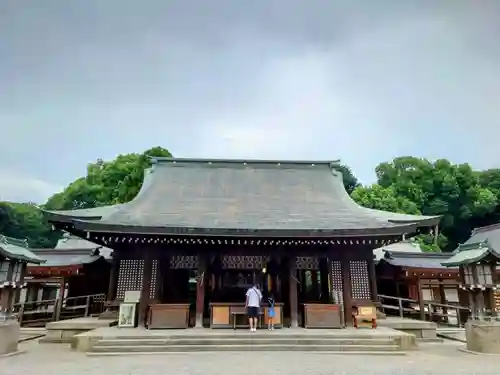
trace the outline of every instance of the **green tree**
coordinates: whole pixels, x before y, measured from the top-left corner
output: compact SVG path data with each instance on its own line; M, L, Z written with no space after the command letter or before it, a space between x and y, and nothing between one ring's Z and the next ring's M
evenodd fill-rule
M377 184L369 186L359 186L352 192L351 197L359 204L365 207L380 210L393 212L419 215L420 213L417 205L406 197L397 195L391 186L385 188Z
M360 186L360 184L358 180L353 173L350 167L342 164L335 167L336 170L342 173L343 181L344 186L349 195L350 194L352 193L356 187Z
M29 203L0 202L0 233L7 236L22 239L27 239L30 247L35 248L50 248L54 246L59 238L60 234L56 232L52 231L52 227L44 221L42 214L37 205Z
M493 192L480 184L479 175L467 164L454 165L447 160L442 159L432 162L426 159L413 157L398 157L391 162L379 164L376 168L376 173L379 185L384 188L391 188L396 196L405 198L416 204L419 211L424 215L443 215L441 225L442 233L448 238L448 249L454 249L457 244L466 240L474 226L474 222L495 212L497 205L497 198Z
M130 154L120 155L113 161L104 161L100 159L95 162L88 165L87 170L87 175L76 180L66 187L63 191L52 196L47 202L44 207L51 210L61 210L87 208L91 208L111 204L124 203L133 199L137 194L141 187L144 175L144 170L151 166L151 162L150 157L172 157L169 151L160 147L154 147L140 154L134 153Z

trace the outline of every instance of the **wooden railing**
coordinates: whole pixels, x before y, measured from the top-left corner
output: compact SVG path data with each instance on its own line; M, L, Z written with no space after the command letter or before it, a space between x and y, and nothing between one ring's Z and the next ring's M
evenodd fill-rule
M18 303L13 306L14 312L18 319L21 326L29 326L33 327L42 326L49 322L61 320L98 315L104 311L104 303L106 299L105 294L95 294L91 295L63 298L65 299L55 299Z
M444 304L433 301L423 301L422 305L424 309L420 312L420 305L418 300L384 295L379 295L380 306L382 311L388 315L396 315L402 318L409 318L435 322L442 325L462 327L470 314L470 308L456 304Z

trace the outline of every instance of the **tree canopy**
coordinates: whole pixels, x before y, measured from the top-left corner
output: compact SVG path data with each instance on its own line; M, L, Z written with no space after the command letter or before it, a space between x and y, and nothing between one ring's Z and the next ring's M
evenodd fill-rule
M134 153L130 154L120 155L113 161L104 161L100 159L93 163L87 165L87 175L76 180L69 185L61 192L50 197L44 207L49 210L60 210L90 208L106 205L128 202L136 196L142 184L145 169L151 166L151 157L170 157L172 156L168 150L160 147L155 147L145 151L141 154Z
M43 220L42 213L36 204L30 203L22 203L0 202L0 234L14 238L27 239L28 243L31 248L42 248L53 247L56 243L59 237L59 233L52 231L52 227Z
M362 186L348 166L344 165L336 167L342 173L346 190L357 203L369 208L409 214L443 215L438 245L435 244L431 235L423 234L416 238L425 251L451 250L468 238L473 228L498 222L500 218L500 169L491 169L484 171L474 171L469 164L455 164L443 159L432 161L427 159L406 156L396 158L389 162L380 163L375 169L377 182L368 186ZM170 151L161 147L154 147L142 153L123 154L111 161L98 160L88 165L86 174L69 184L64 190L53 195L44 205L44 209L57 210L88 208L127 202L133 199L140 190L146 168L150 167L150 156L171 157ZM51 227L45 223L37 206L31 203L18 203L0 202L0 233L17 238L27 238L32 247L52 247L58 239L58 234L51 231Z

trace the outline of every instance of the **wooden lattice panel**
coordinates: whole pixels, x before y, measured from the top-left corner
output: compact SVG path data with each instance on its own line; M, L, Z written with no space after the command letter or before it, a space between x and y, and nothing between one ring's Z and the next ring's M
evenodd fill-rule
M198 257L196 256L174 255L170 257L170 268L173 269L197 269L198 267Z
M144 260L120 260L118 272L117 291L117 299L123 299L126 291L140 291L142 288L144 268Z
M296 268L302 270L318 270L319 268L319 259L316 257L296 257Z
M343 293L342 270L342 263L339 261L332 261L331 277L331 281L332 293L334 300L338 303L343 304Z
M149 298L151 299L155 299L156 295L156 290L158 279L158 262L157 260L153 260L152 267L151 280Z
M223 269L262 269L264 266L264 258L261 256L242 256L224 255L221 260L221 264Z
M370 283L368 269L368 262L363 260L361 261L350 261L350 271L352 290L352 298L356 300L371 300L371 296Z

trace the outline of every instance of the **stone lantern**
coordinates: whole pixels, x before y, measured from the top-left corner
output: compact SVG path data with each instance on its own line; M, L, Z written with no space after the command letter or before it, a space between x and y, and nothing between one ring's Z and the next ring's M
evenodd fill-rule
M0 355L8 354L17 350L19 335L19 326L16 317L13 313L13 306L16 292L25 286L24 281L24 277L27 263L34 263L39 264L43 261L28 249L28 245L26 240L19 240L0 235L0 338Z
M459 267L461 283L460 287L467 292L469 299L469 306L471 310L471 315L465 326L467 343L467 349L476 352L500 354L500 322L498 318L498 308L495 297L496 292L500 287L500 278L495 269L500 259L500 249L495 249L486 238L484 241L460 245L451 257L441 264L450 267Z

